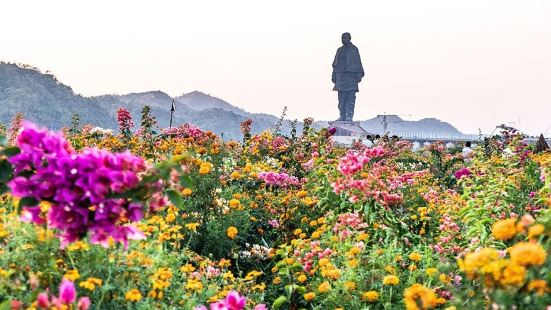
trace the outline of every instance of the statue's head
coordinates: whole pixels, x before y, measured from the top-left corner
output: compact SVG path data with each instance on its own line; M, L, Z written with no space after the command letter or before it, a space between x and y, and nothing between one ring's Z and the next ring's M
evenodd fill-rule
M349 44L351 41L351 37L350 33L346 32L342 34L341 38L343 45L345 44Z

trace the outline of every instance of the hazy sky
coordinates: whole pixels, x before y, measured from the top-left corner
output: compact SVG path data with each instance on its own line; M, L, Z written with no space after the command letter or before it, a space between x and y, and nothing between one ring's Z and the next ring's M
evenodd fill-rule
M286 104L290 118L334 119L338 117L337 94L331 91L331 64L342 32L351 32L353 44L359 48L366 74L357 95L355 119L367 119L383 113L398 114L407 119L435 117L451 123L465 133L489 132L499 123L513 123L529 133L551 132L551 0L466 0L288 1L227 1L138 1L134 0L54 1L0 0L0 60L26 63L54 73L59 80L84 95L162 90L173 96L196 90L206 92L252 112L263 112L279 115Z

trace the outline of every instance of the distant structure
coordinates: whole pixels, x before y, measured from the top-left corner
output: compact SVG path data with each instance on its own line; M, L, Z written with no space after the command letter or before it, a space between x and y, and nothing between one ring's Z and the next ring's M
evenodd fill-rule
M543 135L542 133L536 143L536 152L538 153L547 151L550 149Z
M358 84L364 76L364 72L358 48L351 43L351 34L347 32L342 34L341 39L343 45L338 48L332 65L333 69L332 74L332 81L334 85L333 91L338 91L338 98L339 118L335 121L329 122L329 126L336 129L335 136L351 136L364 137L370 134L360 126L360 122L354 122L353 118L355 106L356 95L355 93L359 91Z

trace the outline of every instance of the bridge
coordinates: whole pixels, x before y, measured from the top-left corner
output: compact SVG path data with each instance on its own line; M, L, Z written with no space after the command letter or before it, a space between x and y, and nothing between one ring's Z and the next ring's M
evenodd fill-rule
M441 141L445 143L446 147L453 147L459 145L464 145L464 143L469 142L474 146L478 144L484 143L484 139L491 136L486 134L474 135L463 134L459 135L446 134L435 132L403 132L398 131L394 132L389 132L389 137L396 136L403 140L407 140L413 143L415 148L421 147L437 141ZM369 133L366 135L361 134L346 136L337 135L333 137L334 141L340 144L349 145L355 140L359 140L361 137L363 141L369 138L369 136L374 137L381 134L373 133ZM523 140L530 144L534 144L538 141L538 137L528 137ZM551 138L546 138L547 142L551 145Z

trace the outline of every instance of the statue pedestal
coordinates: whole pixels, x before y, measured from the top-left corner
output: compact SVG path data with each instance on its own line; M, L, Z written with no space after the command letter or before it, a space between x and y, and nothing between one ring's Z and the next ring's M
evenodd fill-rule
M372 134L368 132L363 128L361 126L359 121L332 121L328 122L329 128L333 127L337 130L334 136L344 136L365 137L368 135Z

